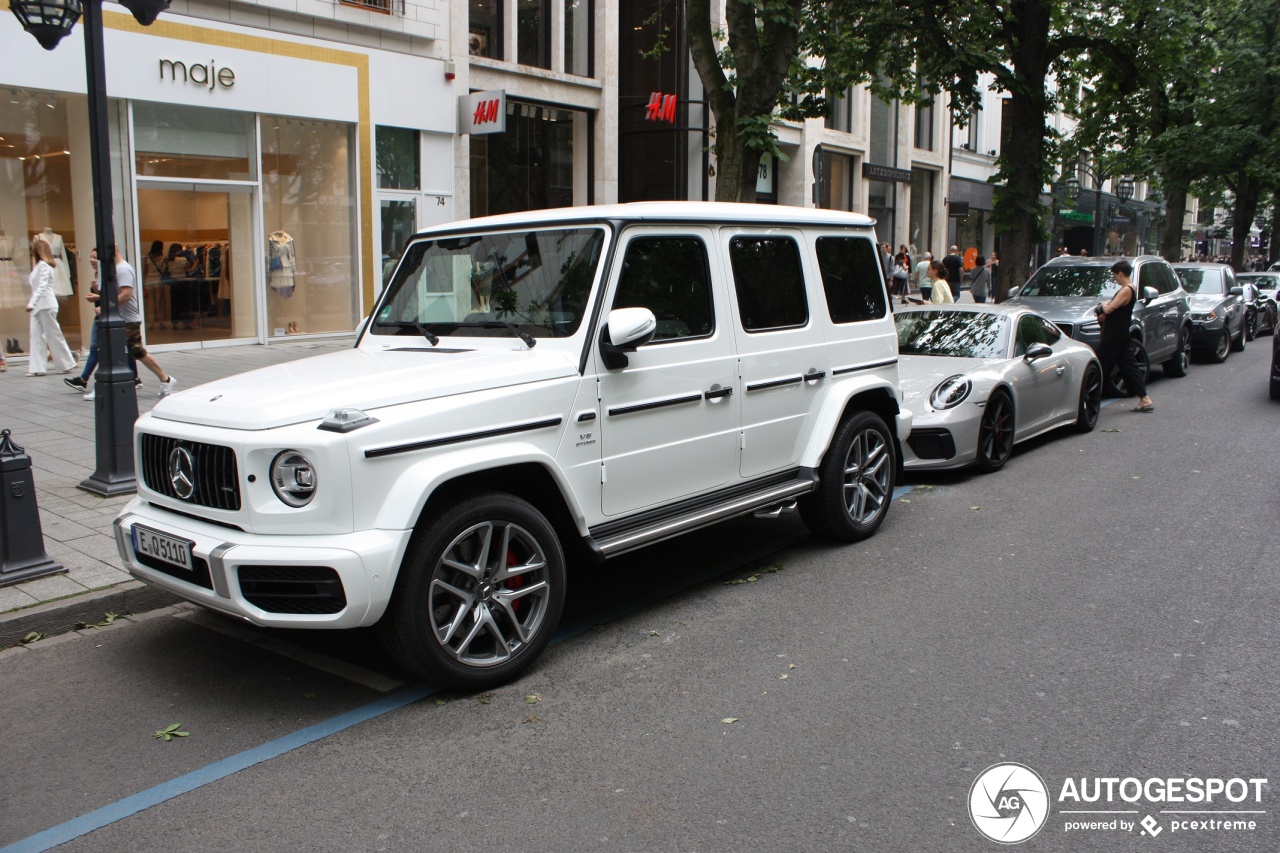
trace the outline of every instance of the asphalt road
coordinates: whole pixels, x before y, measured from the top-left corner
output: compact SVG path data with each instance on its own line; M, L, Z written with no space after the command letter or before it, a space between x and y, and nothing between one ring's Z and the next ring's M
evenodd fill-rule
M1026 850L1274 851L1280 848L1280 807L1270 781L1241 803L1060 803L1065 779L1280 778L1280 642L1274 629L1280 586L1275 531L1280 512L1279 405L1266 398L1270 340L1264 337L1220 366L1197 364L1188 378L1154 382L1155 415L1132 414L1123 400L1104 408L1098 430L1084 437L1064 432L1031 442L999 474L918 477L872 541L845 547L811 539L796 520L738 521L578 574L565 635L524 678L483 697L438 692L288 750L295 734L393 696L404 679L363 632L325 635L248 631L191 611L111 626L0 657L0 846L73 821L61 850L722 851L770 850L989 851L1002 847L980 835L968 815L969 790L984 769L1007 760L1033 767L1047 784L1050 814ZM1167 814L1168 810L1262 811L1224 817L1254 821L1254 830L1175 830L1172 821L1225 818ZM1155 818L1158 836L1109 829L1066 831L1068 820L1138 821ZM215 763L265 744L280 754L233 772ZM121 819L94 831L85 813L120 802ZM188 791L164 800L165 783L212 766ZM174 722L191 735L165 743L152 734ZM1072 810L1127 810L1123 815L1066 815Z

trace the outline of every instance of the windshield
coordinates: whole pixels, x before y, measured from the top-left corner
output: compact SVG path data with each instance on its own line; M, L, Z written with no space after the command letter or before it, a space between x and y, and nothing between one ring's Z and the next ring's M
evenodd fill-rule
M1243 273L1236 276L1238 282L1249 282L1253 284L1258 288L1267 290L1276 289L1280 284L1280 275L1263 273Z
M962 311L908 311L895 315L900 354L989 359L1007 357L1008 317L993 313Z
M1045 265L1034 273L1019 293L1019 297L1033 296L1044 297L1083 297L1108 299L1119 289L1107 265Z
M412 243L407 249L370 331L376 334L421 335L418 325L439 336L511 336L514 328L535 337L552 338L572 336L582 322L597 271L606 232L597 227L552 230L526 230L455 237Z
M1175 268L1185 290L1190 293L1202 294L1221 295L1225 292L1222 273L1219 269L1187 268Z

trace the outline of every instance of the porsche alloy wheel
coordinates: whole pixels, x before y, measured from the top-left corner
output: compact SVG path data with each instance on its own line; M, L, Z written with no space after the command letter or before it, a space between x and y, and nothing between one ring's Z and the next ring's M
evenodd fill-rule
M1004 391L996 391L988 400L983 412L978 441L977 465L980 469L987 472L995 471L1002 467L1011 455L1014 442L1014 415L1012 402Z
M1085 433L1092 431L1095 427L1099 418L1101 406L1102 388L1101 369L1095 364L1089 364L1081 384L1078 406L1077 419L1073 428L1078 432Z

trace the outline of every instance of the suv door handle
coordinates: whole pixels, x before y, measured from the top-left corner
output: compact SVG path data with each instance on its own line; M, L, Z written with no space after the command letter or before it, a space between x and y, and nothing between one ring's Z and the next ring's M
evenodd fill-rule
M811 369L803 376L806 382L819 380L824 378L826 374L825 371L820 371L816 369Z
M714 388L705 392L704 397L705 400L712 400L730 396L734 393L732 386Z

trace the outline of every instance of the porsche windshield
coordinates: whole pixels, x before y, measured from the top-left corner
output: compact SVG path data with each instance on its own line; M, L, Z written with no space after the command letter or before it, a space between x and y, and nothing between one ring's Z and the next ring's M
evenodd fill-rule
M1019 297L1082 297L1107 299L1117 291L1118 287L1108 267L1100 264L1078 265L1055 265L1049 264L1037 270L1018 294Z
M900 354L985 359L1006 358L1008 343L1008 317L993 313L949 310L932 311L906 311L895 315Z
M571 337L582 323L599 264L606 232L599 227L488 233L410 243L370 331L376 334L421 335L423 329L439 336L509 336L516 330L541 338Z

